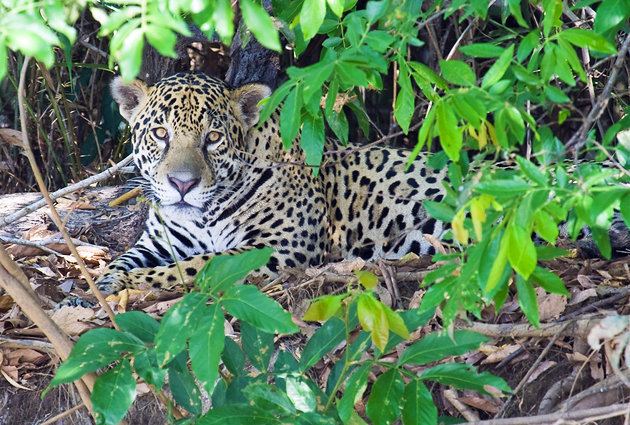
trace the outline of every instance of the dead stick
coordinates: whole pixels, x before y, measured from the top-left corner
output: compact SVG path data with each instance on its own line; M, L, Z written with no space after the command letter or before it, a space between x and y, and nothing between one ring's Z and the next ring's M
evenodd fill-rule
M118 329L113 311L96 285L86 266L70 236L66 229L62 220L58 213L47 189L42 175L39 169L34 155L29 142L25 108L25 85L26 73L30 59L30 57L26 57L21 70L18 91L18 104L20 115L21 132L23 147L31 167L40 190L51 212L51 217L58 229L61 233L71 253L75 258L82 274L86 280L91 290L108 316L114 327Z
M578 336L586 337L593 326L602 320L602 316L591 317L558 323L549 323L541 324L539 328L535 328L528 324L489 324L474 322L468 325L464 324L456 327L459 329L464 329L473 331L487 336L496 337L500 337L521 338L526 337L543 338L552 337L556 335L563 336Z
M625 414L630 408L630 404L616 404L608 406L565 412L559 412L550 414L534 416L499 419L484 420L480 421L468 422L465 425L543 425L559 423L569 423L574 422L585 423L587 422L592 423L598 420L626 415Z
M5 291L20 307L24 312L33 322L47 337L62 360L67 359L71 351L73 344L69 338L45 312L41 308L37 300L33 298L20 281L8 271L4 267L0 266L0 285ZM83 376L82 380L75 381L74 383L84 404L92 411L92 407L90 399L90 391L94 384L95 378L93 374L88 374Z
M133 156L129 155L118 163L107 169L99 173L64 188L58 190L50 194L50 198L54 200L79 190L90 186L95 183L106 180L116 174L124 167L131 162ZM8 225L46 205L47 203L46 199L43 198L1 219L0 220L0 228L4 227Z
M30 295L35 301L39 299L32 288L29 281L27 277L22 270L11 258L7 252L1 244L0 247L0 266L4 267L11 275L15 277L18 281Z

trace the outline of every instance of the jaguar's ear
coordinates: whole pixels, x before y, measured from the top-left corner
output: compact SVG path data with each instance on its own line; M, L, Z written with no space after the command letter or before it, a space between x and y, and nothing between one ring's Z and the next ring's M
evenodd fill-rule
M119 105L119 109L122 116L129 122L144 104L148 96L149 89L145 83L138 80L134 80L128 83L123 81L122 77L116 77L111 84L112 96Z
M261 100L270 96L272 91L268 86L261 84L246 84L236 89L232 90L232 98L236 105L237 112L240 116L241 119L249 129L258 123L261 108L257 105Z

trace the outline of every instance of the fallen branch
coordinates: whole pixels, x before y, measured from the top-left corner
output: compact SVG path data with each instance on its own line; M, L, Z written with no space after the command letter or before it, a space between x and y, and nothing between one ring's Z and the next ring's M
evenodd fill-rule
M465 423L468 425L528 425L530 424L541 425L572 422L573 421L581 423L590 423L608 418L616 417L625 415L630 409L630 404L615 404L609 406L565 412L559 412L550 414L534 416L486 420L470 422Z
M53 345L49 342L39 340L29 339L14 339L3 336L0 336L0 347L18 349L32 349L38 351L44 352L50 354L56 354Z
M14 244L36 248L58 256L64 256L65 254L48 247L48 245L54 245L65 244L65 240L61 237L51 237L39 240L29 240L18 238L4 236L0 236L0 243ZM85 242L78 239L72 238L73 243L77 246L88 246L107 250L107 248Z
M539 338L543 338L559 336L578 336L586 338L592 327L602 320L602 316L593 316L591 317L558 323L549 323L541 324L539 328L535 328L528 324L488 324L476 322L469 324L461 324L456 328L470 330L488 336L497 338L501 337L520 338L528 337Z
M54 192L49 195L53 201L68 194L88 187L98 182L104 181L118 173L124 167L130 163L132 159L131 154L118 163L99 173ZM0 228L4 227L37 210L47 205L45 197L35 202L7 216L0 219Z

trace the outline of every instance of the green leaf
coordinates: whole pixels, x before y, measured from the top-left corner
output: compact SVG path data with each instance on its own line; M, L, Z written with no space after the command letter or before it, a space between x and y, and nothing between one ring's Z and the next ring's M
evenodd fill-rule
M308 341L302 352L300 360L300 370L305 371L319 361L326 354L333 349L345 339L345 324L340 318L332 317L319 328Z
M304 315L303 320L308 321L316 321L323 322L334 316L341 307L341 301L345 298L345 294L340 295L326 295L313 300Z
M383 303L383 308L386 314L389 329L401 338L405 339L409 338L409 332L405 323L403 319L399 313L394 311L389 307Z
M266 122L273 113L275 113L278 107L283 101L294 86L290 80L281 85L273 92L271 96L261 101L262 109L260 112L259 126Z
M570 294L564 284L563 280L554 273L547 269L539 266L537 266L531 276L531 280L532 279L548 292L565 296L569 296Z
M266 410L276 410L279 408L284 412L294 415L297 412L288 396L275 385L271 385L264 382L254 382L247 385L243 391L244 394L251 404Z
M112 51L113 56L116 58L120 66L121 75L125 81L131 81L139 73L142 60L142 53L144 44L143 39L143 33L140 27L132 30L130 34L125 39L120 50L118 51Z
M3 43L4 42L0 42L0 82L3 82L2 81L6 75L7 71L8 57L8 53L6 47Z
M227 368L232 374L236 375L240 375L245 373L244 366L245 368L245 356L239 345L233 340L230 337L226 336L224 340L224 350L221 356L223 362Z
M263 7L259 4L251 0L240 0L240 7L244 22L259 42L263 46L271 50L278 51L282 50L278 33L272 19Z
M555 244L558 236L558 225L552 216L544 210L540 209L534 213L534 231L544 240L551 244Z
M424 371L419 376L420 380L436 381L446 385L450 385L462 389L469 389L486 394L489 394L485 386L491 386L507 393L512 392L507 383L501 378L493 375L487 372L478 373L474 367L470 365L459 363L446 363L435 366Z
M507 255L510 263L514 270L525 279L528 279L531 274L534 270L537 262L537 256L535 246L531 238L530 232L527 231L522 227L512 221L508 226L506 231L508 236L509 244Z
M283 309L276 301L268 297L258 290L255 286L249 285L241 285L230 288L226 293L222 299L222 303L229 313L235 317L246 322L267 333L274 333L291 334L296 332L300 329L293 322L291 318L291 314Z
M363 293L358 297L357 308L357 312L360 324L364 330L370 332L374 345L382 351L385 347L388 341L389 335L389 328L387 316L381 303L375 299L371 293Z
M302 8L300 12L300 24L305 41L309 40L316 35L324 20L326 13L326 0L304 0Z
M79 339L72 349L69 358L61 364L50 384L52 386L61 384L71 382L90 372L93 372L108 365L114 361L119 359L124 352L137 353L145 349L141 341L128 334L117 331L113 329L101 328L89 331L79 338Z
M136 355L134 359L134 368L137 374L147 383L158 389L163 387L167 370L161 368L157 361L156 355L154 350L147 350Z
M228 290L232 286L246 277L249 273L262 267L268 263L270 258L273 253L273 249L268 247L257 249L253 249L233 255L219 255L214 257L201 269L196 278L196 283L202 291L212 294Z
M204 387L208 394L212 394L217 379L221 353L223 352L225 336L224 335L224 317L221 307L217 303L207 307L208 312L204 317L203 321L197 329L191 336L189 344L189 353L191 362L191 366L197 378Z
M437 408L434 403L431 394L421 380L417 379L412 379L406 386L404 392L402 408L402 419L403 425L415 425L419 424L426 425L437 425Z
M230 45L233 33L234 33L234 12L232 8L230 0L217 0L212 13L212 20L214 24L214 28L225 45Z
M606 259L610 259L612 254L612 249L610 240L610 236L607 228L603 228L591 226L591 230L592 236L602 256Z
M443 77L449 82L456 85L465 86L475 86L476 78L473 70L467 63L457 60L441 60L439 64Z
M280 131L284 147L287 148L291 147L293 142L297 135L301 124L301 111L303 103L302 86L298 85L288 95L280 113Z
M136 383L133 377L129 360L123 359L117 366L98 377L95 382L91 397L97 425L116 425L120 423L133 403L136 393Z
M522 4L521 0L508 0L508 2L509 10L512 15L516 19L518 24L525 28L528 28L528 23L524 20L521 9L521 4Z
M539 316L539 312L535 289L534 289L533 285L524 279L519 275L517 275L515 283L517 289L519 305L530 323L535 327L539 327L540 323Z
M627 22L627 20L630 16L630 0L605 0L598 6L594 24L594 30L598 33L607 36L611 36Z
M565 40L574 45L582 48L587 47L592 50L610 54L615 54L616 50L615 46L603 37L595 32L593 31L576 28L572 28L563 31L557 36Z
M195 421L195 425L280 425L285 422L279 418L276 418L276 412L262 409L255 406L245 405L236 405L233 404L211 409L204 415Z
M548 42L550 43L545 44L544 53L540 63L540 75L542 79L545 83L549 81L555 72L555 66L557 61L555 55L555 44Z
M303 99L305 104L310 102L315 94L319 93L318 100L321 96L322 87L327 79L329 78L335 66L334 62L319 62L303 70L308 73L308 78L304 79L303 83L297 87L303 89Z
M521 41L518 48L516 55L518 61L521 62L529 56L534 49L539 43L540 29L535 29L526 35Z
M149 43L163 56L174 58L178 58L174 48L177 40L177 37L175 33L169 29L155 25L147 25L145 29L145 34Z
M411 84L409 82L409 86L405 86L401 85L401 88L396 99L394 110L394 114L396 121L400 126L404 134L408 133L411 120L413 116L414 110L415 96L414 91L410 88Z
M463 330L454 331L452 339L448 334L430 333L415 343L406 348L399 358L398 363L400 365L408 364L421 365L442 359L449 356L460 355L478 348L482 343L486 342L488 338L480 334L474 332Z
M542 3L544 12L543 25L543 34L548 37L552 28L557 27L561 25L560 17L562 13L562 0L543 0Z
M512 44L507 48L503 52L494 64L488 70L484 76L482 83L482 88L487 88L493 85L499 81L503 76L507 70L511 63L514 52L514 44Z
M302 378L293 376L287 376L286 381L286 393L289 398L297 410L303 412L313 412L317 406L316 397L315 395L309 386Z
M354 411L354 406L361 398L367 386L367 380L371 367L371 363L366 363L355 369L348 379L341 397L336 403L339 416L345 424L347 422Z
M404 390L404 382L398 370L393 368L378 377L372 386L371 393L366 406L366 414L373 424L378 425L387 425L392 423L400 414L401 401Z
M196 415L201 413L202 406L201 403L201 394L193 376L187 366L187 357L185 352L178 355L170 364L168 368L169 387L175 401L189 412Z
M378 277L373 273L369 271L365 270L355 270L354 273L358 280L361 285L365 288L369 290L374 289L378 284Z
M478 184L475 188L479 193L484 193L498 197L513 197L522 194L532 188L531 185L522 179L516 177L511 179L500 179L483 182Z
M170 362L173 358L186 349L186 342L191 335L195 332L197 325L205 319L204 314L208 311L205 305L208 299L206 295L199 293L189 293L184 296L182 300L170 308L161 321L160 326L155 339L156 344L155 348L158 361L161 366L163 366Z
M486 279L484 283L483 277L485 277L485 264L481 266L480 275L481 283L484 295L489 296L498 290L502 289L502 285L506 271L508 260L509 238L507 232L504 232L499 242L498 236L489 243L487 253L490 253L494 250L498 249L495 257L487 257L490 258L494 258L492 265L488 272Z
M501 56L505 50L503 47L494 44L488 43L475 43L468 45L459 47L459 50L463 53L469 56L477 58L493 58Z
M274 334L263 332L248 323L241 323L241 339L244 351L250 360L253 366L263 373L267 372L270 360L274 350Z
M455 214L453 208L447 205L443 202L431 201L426 200L422 203L424 208L430 216L444 222L451 222Z
M147 314L141 311L131 311L122 313L115 316L115 320L120 329L133 335L145 343L153 343L160 325L156 320Z
M534 182L541 186L547 186L547 178L544 173L540 171L538 167L530 161L523 157L517 155L516 161L524 175Z
M345 6L345 1L343 0L327 0L327 2L330 8L336 16L341 17L343 13Z
M460 152L462 147L463 141L462 131L458 127L458 123L453 109L450 104L440 100L435 106L436 112L437 126L439 134L440 143L444 151L451 160L455 162L459 162Z
M301 134L300 145L304 152L306 157L306 164L310 166L315 167L314 171L317 175L319 165L320 165L323 153L325 141L325 130L323 120L321 116L314 117L310 115L307 115L303 125L302 136Z
M431 108L428 112L418 132L417 142L406 163L406 166L409 167L417 157L421 151L425 144L429 138L432 131L435 117L435 108Z
M545 85L544 92L547 98L551 101L558 104L566 103L570 101L570 98L560 89L554 86L549 85Z

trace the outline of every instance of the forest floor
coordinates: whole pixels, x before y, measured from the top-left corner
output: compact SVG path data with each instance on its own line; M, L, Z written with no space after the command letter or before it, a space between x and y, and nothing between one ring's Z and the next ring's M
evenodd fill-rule
M516 295L511 293L499 312L487 307L480 317L459 322L458 326L479 331L491 337L490 342L458 359L504 378L516 392L510 396L502 398L436 386L430 389L442 415L458 417L471 422L493 418L528 417L560 411L578 411L612 404L627 397L630 391L611 367L611 352L608 348L593 352L586 341L596 318L613 313L630 315L630 256L611 260L581 258L577 256L547 263L563 280L571 293L568 298L539 291L537 295L542 326L537 330L530 327L518 306ZM9 296L0 292L0 424L40 424L81 403L72 386L63 386L52 391L42 400L40 394L49 381L59 360L52 346ZM44 308L64 332L75 337L94 327L112 326L101 308L77 307L55 308L56 304L71 293L90 299L75 261L43 207L0 229L0 237L9 251L27 275ZM385 261L367 264L360 260L335 262L317 268L287 270L278 279L260 286L291 312L303 331L299 337L284 337L278 342L298 353L317 326L300 320L310 300L315 296L343 291L357 269L366 268L378 275L381 282L378 293L381 300L394 308L417 307L425 294L420 284L425 273L435 267L428 258L411 257L401 261ZM133 244L140 231L146 206L136 202L113 208L106 204L121 193L120 189L107 188L85 190L58 200L58 208L91 274L97 277L110 260ZM158 318L181 296L176 293L131 291L108 299L115 312L142 309ZM160 423L164 416L148 389L141 384L138 388L140 396L129 418L131 424ZM34 194L0 196L0 222L39 198ZM315 367L315 379L323 385L338 354L335 350ZM411 343L428 332L440 329L440 311L430 322L412 334ZM78 424L91 423L83 409L54 423ZM402 344L386 356L394 361L402 349ZM229 322L225 327L236 339L240 335ZM623 423L623 419L616 419L598 423Z

